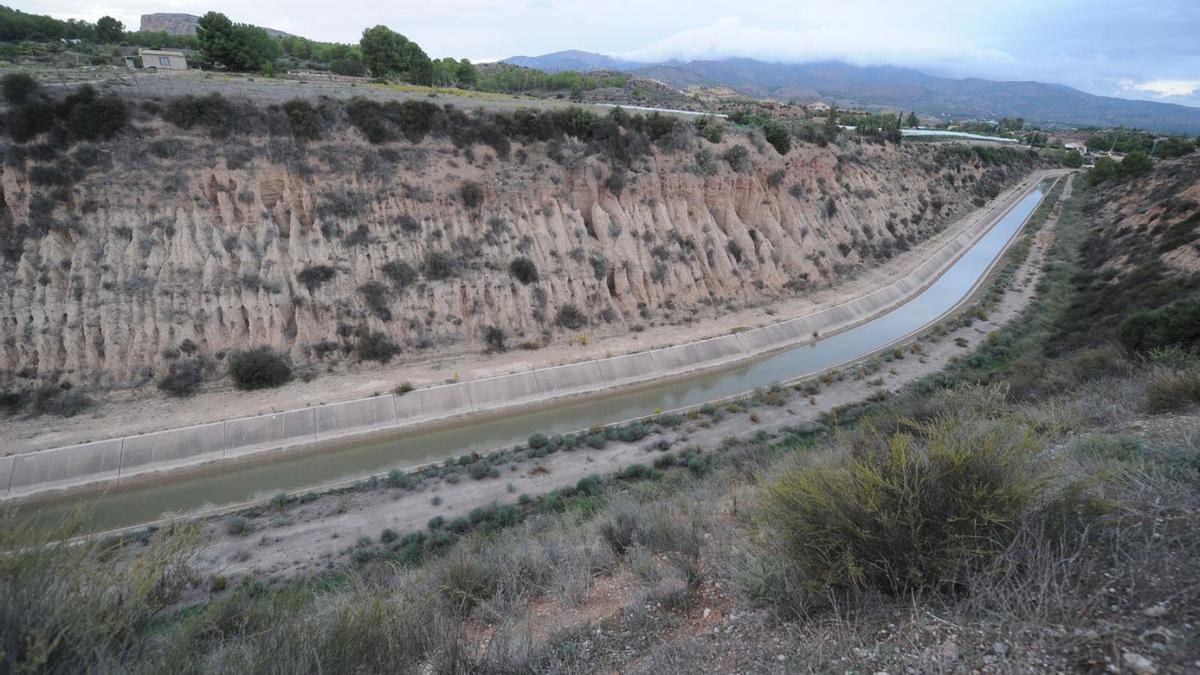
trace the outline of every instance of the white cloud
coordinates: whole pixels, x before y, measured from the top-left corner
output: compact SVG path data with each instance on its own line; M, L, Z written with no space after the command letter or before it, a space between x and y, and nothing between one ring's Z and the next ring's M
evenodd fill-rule
M829 23L797 29L776 29L747 25L739 17L723 17L708 26L680 31L647 46L621 55L634 60L705 59L728 57L743 57L775 62L806 62L836 59L858 64L903 64L953 62L993 63L1010 61L1012 57L1000 50L982 47L947 35L877 22L870 24L859 22L853 24Z
M1152 93L1164 97L1180 97L1191 96L1200 90L1200 80L1183 80L1161 79L1125 85L1129 88L1139 91Z

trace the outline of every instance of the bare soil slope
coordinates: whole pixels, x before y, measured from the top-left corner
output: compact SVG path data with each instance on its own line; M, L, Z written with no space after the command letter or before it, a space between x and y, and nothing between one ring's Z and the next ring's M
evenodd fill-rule
M755 136L734 132L714 146L683 125L630 155L635 130L625 129L608 145L560 134L547 141L462 138L452 124L491 125L484 113L450 115L451 126L415 142L399 140L372 145L348 121L340 103L322 103L319 139L300 143L282 110L241 104L232 130L215 139L201 125L188 130L161 119L153 102L138 109L134 130L102 144L78 144L68 151L35 144L10 146L0 176L0 229L4 242L0 304L0 376L5 386L21 389L48 382L101 385L147 384L189 353L206 360L215 376L228 352L261 344L279 348L310 372L370 356L371 339L406 359L482 349L484 328L494 326L529 346L687 322L797 294L838 281L927 238L957 216L1027 173L1034 161L1025 153L924 146L885 147L850 141L829 147L801 146L782 156ZM537 279L518 280L509 268L518 257L533 263Z

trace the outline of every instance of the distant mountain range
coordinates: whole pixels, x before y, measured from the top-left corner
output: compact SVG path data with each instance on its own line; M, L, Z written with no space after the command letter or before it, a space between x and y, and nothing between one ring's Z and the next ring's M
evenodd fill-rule
M627 71L651 65L647 63L623 60L606 55L577 50L567 50L539 56L515 56L502 60L507 63L550 72L558 72L571 70L578 71L610 70Z
M840 62L783 64L744 59L705 60L685 62L641 63L572 49L534 57L520 56L504 59L508 63L553 72L568 70L617 70L656 80L679 89L691 86L726 86L749 96L808 101L820 100L896 109L952 118L994 119L1015 115L1041 125L1084 126L1127 126L1176 133L1200 134L1200 108L1164 103L1093 95L1066 86L1029 81L995 81L977 78L957 79L932 76L914 69L883 66L855 66Z

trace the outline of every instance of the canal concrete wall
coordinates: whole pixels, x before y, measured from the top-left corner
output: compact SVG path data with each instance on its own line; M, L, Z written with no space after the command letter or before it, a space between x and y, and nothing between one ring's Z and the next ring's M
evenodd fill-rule
M824 336L857 325L900 305L929 286L1046 176L1039 173L1007 194L911 272L888 285L842 304L789 320L695 342L650 351L415 390L404 394L392 394L81 444L0 458L0 499L18 499L51 492L100 487L172 472L195 470L272 453L313 448L369 434L389 432L472 414L493 412L661 380L718 367L810 340L814 332Z

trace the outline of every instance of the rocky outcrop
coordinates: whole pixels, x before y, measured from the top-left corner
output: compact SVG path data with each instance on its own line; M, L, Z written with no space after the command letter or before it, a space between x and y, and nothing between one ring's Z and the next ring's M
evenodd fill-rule
M172 35L195 35L200 17L183 13L155 13L141 15L140 22L140 32L162 32ZM270 37L277 38L292 37L289 33L269 28L264 28Z
M546 143L515 147L505 160L483 146L461 149L443 141L373 147L348 134L304 146L274 137L218 142L159 123L143 128L144 136L86 148L91 169L81 169L83 154L55 165L83 174L71 187L48 187L38 159L11 156L0 174L0 233L6 237L0 295L0 372L6 387L58 380L98 384L139 383L163 373L179 354L194 353L218 364L230 350L268 343L291 354L296 363L313 367L358 360L368 340L386 336L406 359L481 347L485 326L503 329L513 345L632 330L651 324L686 322L831 283L923 239L1029 171L1032 160L1017 152L997 158L954 146L882 146L853 142L822 148L803 146L782 157L742 136L671 152L656 151L630 171ZM751 167L737 173L720 155L735 143L750 147ZM517 257L536 265L538 280L524 284L509 269Z

